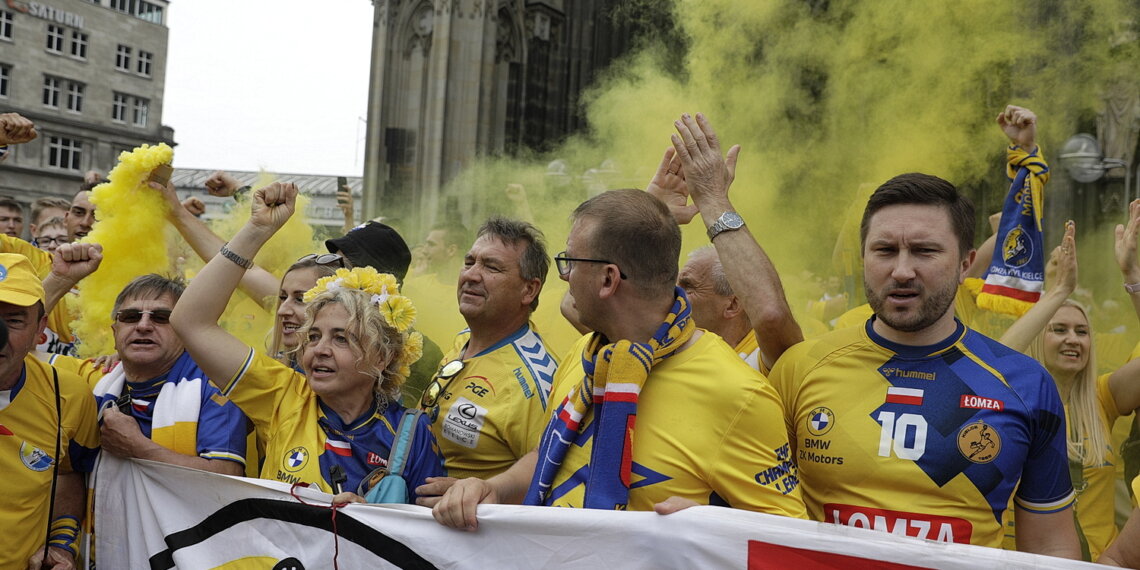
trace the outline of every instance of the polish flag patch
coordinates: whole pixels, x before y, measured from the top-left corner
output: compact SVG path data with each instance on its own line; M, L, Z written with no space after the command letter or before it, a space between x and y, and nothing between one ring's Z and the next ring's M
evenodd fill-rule
M888 388L885 402L888 403L918 405L922 405L923 401L924 390L920 389L897 387L892 386Z
M351 444L345 441L326 440L325 445L325 450L341 456L345 456L347 457L352 455Z

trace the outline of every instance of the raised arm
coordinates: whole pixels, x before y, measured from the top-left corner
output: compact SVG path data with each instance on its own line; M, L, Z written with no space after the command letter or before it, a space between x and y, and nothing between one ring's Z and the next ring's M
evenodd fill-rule
M252 259L273 234L288 220L295 210L297 189L293 184L275 183L254 192L251 217L226 246L228 255L220 253L212 257L189 285L177 304L171 318L171 323L194 359L212 380L224 382L236 374L245 361L249 348L217 324L230 297L246 272L245 263Z
M1036 304L1010 326L1002 336L1000 342L1018 351L1025 352L1036 336L1042 332L1053 316L1075 289L1077 284L1077 257L1075 241L1075 224L1071 220L1066 223L1061 245L1054 249L1049 263L1056 271L1057 279L1043 294Z
M224 242L222 238L217 235L200 219L185 207L178 199L176 191L172 184L163 185L155 182L151 182L147 184L153 189L162 193L169 206L169 218L186 241L204 261L208 261L217 253ZM271 273L257 266L255 266L243 276L240 285L241 289L259 303L270 297L275 297L278 291L279 281Z
M1140 262L1137 257L1137 240L1140 235L1140 200L1133 200L1129 206L1129 217L1127 225L1117 225L1115 229L1115 256L1135 312L1140 320ZM1133 359L1114 372L1109 379L1109 386L1121 415L1127 415L1140 406L1140 359Z
M741 301L755 331L764 364L770 368L786 349L803 340L803 335L791 312L777 270L746 225L738 230L721 232L712 240L734 293ZM672 135L672 141L688 191L707 228L711 228L724 213L736 211L728 197L728 191L734 179L736 160L740 149L739 145L733 146L725 156L721 154L720 143L711 125L703 114L698 113L695 118L687 114L674 123L679 134Z
M59 301L67 293L81 280L95 271L99 266L103 258L101 245L92 243L71 243L60 245L52 257L52 268L48 276L44 278L43 285L45 292L45 312L50 313Z

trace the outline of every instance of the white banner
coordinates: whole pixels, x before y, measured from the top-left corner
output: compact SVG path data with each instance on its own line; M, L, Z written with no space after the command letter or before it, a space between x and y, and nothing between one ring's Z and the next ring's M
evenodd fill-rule
M716 507L696 507L666 517L649 512L622 512L499 505L481 506L478 532L462 532L439 526L426 508L408 505L350 505L333 513L328 507L329 495L302 488L295 492L309 507L290 495L288 484L218 475L158 463L122 461L105 454L96 489L97 561L101 568L332 568L335 562L342 568L521 568L688 569L695 568L784 569L873 567L880 568L1079 568L1093 565L988 548L931 542L872 531Z

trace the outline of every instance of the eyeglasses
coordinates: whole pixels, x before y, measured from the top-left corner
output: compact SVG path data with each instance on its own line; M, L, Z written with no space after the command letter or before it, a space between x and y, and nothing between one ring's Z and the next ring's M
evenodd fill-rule
M169 323L172 310L168 309L160 309L145 311L134 309L123 309L115 312L115 319L121 323L130 324L139 323L142 319L143 315L149 315L152 323L155 324L164 325Z
M554 257L559 274L566 277L571 271L573 262L578 262L599 263L616 265L615 263L607 260L597 259L581 258L567 257L565 250ZM627 275L619 269L619 274L621 279L627 279Z
M329 253L325 254L309 254L300 258L297 263L313 260L317 265L330 265L336 263L342 268L346 267L345 263L345 259L342 255L334 253Z
M66 244L71 242L70 238L65 235L63 236L53 237L43 236L34 238L37 244L46 244L53 243L59 245Z
M430 384L425 389L421 398L421 409L429 412L430 421L434 423L438 416L438 408L437 403L440 398L453 381L465 367L465 362L461 360L453 360L443 365ZM447 384L442 384L440 380L446 380Z

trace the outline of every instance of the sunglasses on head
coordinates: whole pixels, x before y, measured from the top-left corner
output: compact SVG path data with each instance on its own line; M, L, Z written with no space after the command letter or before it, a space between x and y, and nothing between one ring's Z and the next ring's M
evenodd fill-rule
M168 324L170 321L171 309L159 309L146 311L135 309L123 309L115 312L115 319L121 323L130 324L139 323L142 319L143 315L149 315L152 323L157 324Z
M312 260L319 265L329 265L336 264L343 268L346 268L345 259L342 255L334 253L329 253L325 254L309 254L300 258L297 262L304 262Z

